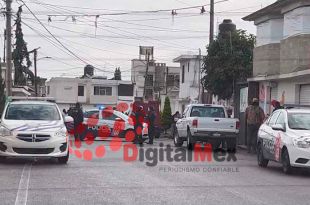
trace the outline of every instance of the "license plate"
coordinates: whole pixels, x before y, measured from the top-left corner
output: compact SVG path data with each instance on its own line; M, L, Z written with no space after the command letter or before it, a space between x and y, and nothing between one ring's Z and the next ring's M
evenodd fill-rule
M219 133L214 133L213 136L216 137L220 137L222 135Z

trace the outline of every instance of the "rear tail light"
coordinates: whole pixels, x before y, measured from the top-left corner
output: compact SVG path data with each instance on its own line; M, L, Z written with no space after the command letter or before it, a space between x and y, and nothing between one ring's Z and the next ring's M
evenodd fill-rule
M240 127L240 121L236 121L236 129L238 129L239 131Z
M193 119L192 126L192 127L197 128L198 126L198 120L196 118L194 121Z

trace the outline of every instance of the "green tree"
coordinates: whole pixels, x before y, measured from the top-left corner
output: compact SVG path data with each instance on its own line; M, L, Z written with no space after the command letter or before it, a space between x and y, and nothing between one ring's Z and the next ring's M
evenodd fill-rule
M2 71L1 62L0 64L0 113L2 113L4 109L6 97L5 99L5 87L4 80L2 78Z
M27 77L29 77L33 85L34 79L34 75L32 71L30 71L29 67L33 64L30 60L29 53L27 48L27 44L24 40L24 37L21 22L22 24L21 16L22 10L22 6L20 6L16 15L17 16L15 22L16 29L15 32L15 41L13 55L12 53L15 71L14 80L14 85L26 85L27 83Z
M240 81L244 81L252 75L253 61L253 51L256 39L254 35L248 34L243 30L238 30L231 33L231 35L219 36L217 38L214 42L210 44L208 48L207 47L208 55L204 59L203 71L207 74L204 76L203 81L204 87L210 92L214 94L219 96L220 99L230 99L232 96L236 82Z
M161 123L164 129L166 130L170 128L172 122L171 115L171 108L170 101L169 97L166 97L165 100L164 107L161 119Z

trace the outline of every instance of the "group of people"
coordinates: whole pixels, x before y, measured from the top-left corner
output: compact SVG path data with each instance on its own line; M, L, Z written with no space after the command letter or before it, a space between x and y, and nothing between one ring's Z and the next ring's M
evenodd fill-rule
M254 152L255 153L257 152L256 148L258 131L261 125L262 125L266 118L265 114L263 110L259 105L259 101L257 98L253 98L252 103L251 105L250 105L246 108L245 117L247 125L248 146L248 153ZM279 109L283 109L279 101L273 100L271 103L273 107L274 107L273 112Z
M138 106L134 105L131 113L129 117L130 117L133 123L135 132L135 136L134 143L143 145L144 141L144 140L142 136L143 125L145 121L147 122L148 126L148 132L149 140L148 144L153 144L155 135L155 125L156 115L155 111L153 107L149 107L147 112L145 112L143 106ZM64 116L70 116L73 118L74 122L74 126L73 131L75 139L76 140L81 140L81 135L84 133L80 133L79 128L84 120L83 110L82 109L80 104L76 103L75 107L71 107L68 111L64 108L63 111Z
M156 114L154 109L151 105L148 109L148 110L147 114L144 110L143 106L133 106L133 110L130 115L131 120L133 121L135 133L135 138L133 143L142 145L143 144L145 140L143 139L142 132L143 128L143 124L146 120L148 127L148 134L149 140L148 144L151 144L151 146L154 142L155 132L155 128Z

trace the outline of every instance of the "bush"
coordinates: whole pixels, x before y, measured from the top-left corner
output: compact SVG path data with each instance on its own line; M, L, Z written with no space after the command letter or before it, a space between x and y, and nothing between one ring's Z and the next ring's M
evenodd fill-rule
M165 131L166 130L170 128L172 123L171 110L170 100L169 97L166 97L165 99L164 108L163 112L161 116L161 123Z

